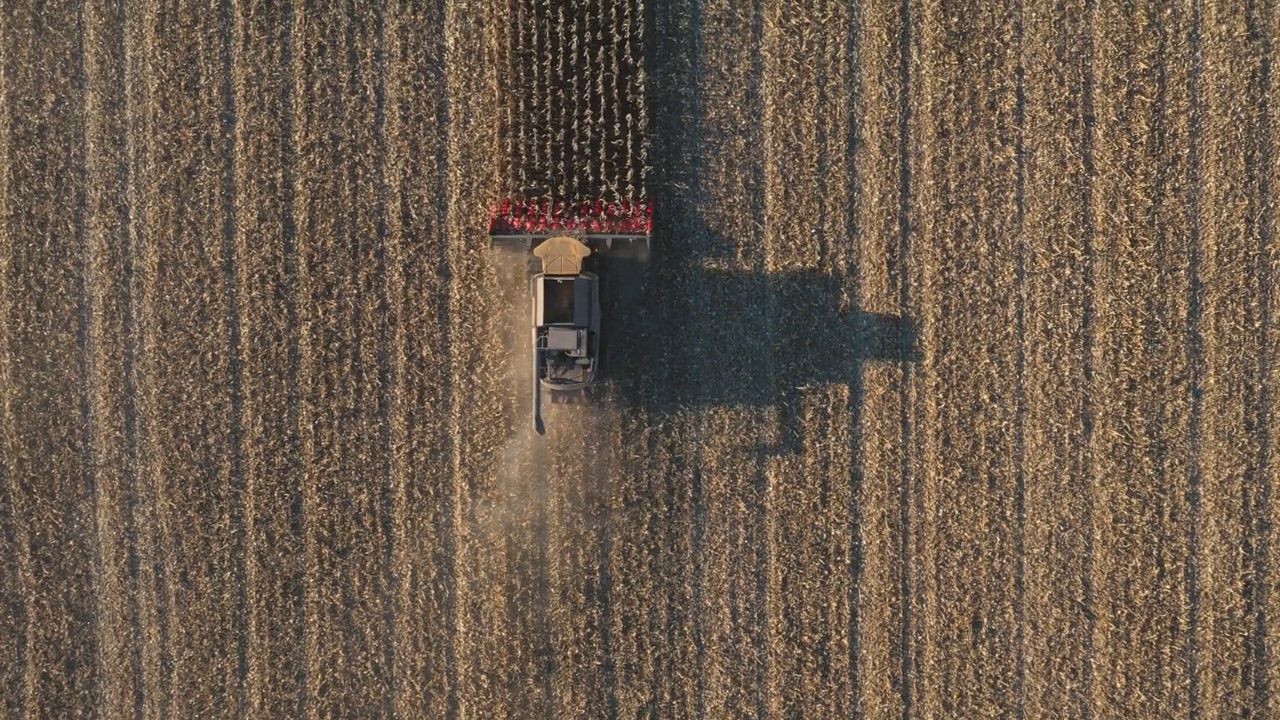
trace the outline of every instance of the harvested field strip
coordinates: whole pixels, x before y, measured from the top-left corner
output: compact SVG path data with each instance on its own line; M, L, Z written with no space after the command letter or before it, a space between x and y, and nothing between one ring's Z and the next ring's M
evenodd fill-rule
M237 114L236 157L237 246L235 250L242 343L245 502L248 584L257 589L249 601L246 694L250 714L290 714L306 710L303 599L303 462L299 440L300 404L299 263L294 201L296 170L294 139L293 17L289 11L278 13L236 13L235 26L234 106Z
M1248 716L1250 708L1262 706L1254 691L1257 667L1250 651L1257 638L1236 644L1224 634L1251 627L1249 587L1258 581L1254 564L1258 547L1249 523L1251 495L1266 482L1258 473L1258 433L1240 431L1242 423L1256 424L1256 396L1261 386L1261 306L1266 294L1255 266L1259 235L1252 222L1248 189L1232 179L1249 178L1252 147L1241 153L1228 142L1240 126L1255 137L1260 115L1248 98L1255 93L1259 47L1248 38L1246 8L1206 7L1202 26L1201 126L1194 132L1202 138L1196 211L1203 229L1201 262L1203 349L1203 377L1197 389L1203 393L1203 425L1199 460L1202 482L1196 491L1201 506L1194 519L1196 529L1199 603L1196 629L1197 664L1193 666L1202 707L1222 717Z
M367 2L318 11L224 3L212 14L155 3L17 6L0 15L0 636L0 689L6 714L158 717L368 714L444 717L950 716L1271 716L1277 708L1272 546L1276 362L1274 48L1278 11L1256 0L1177 6L1034 0L995 10L977 2L690 2L445 3L413 6ZM635 193L654 197L656 248L644 279L606 300L619 366L591 404L550 407L545 441L529 432L525 260L491 256L482 235L492 201L514 193Z
M122 7L93 6L84 8L85 60L86 229L84 274L86 292L82 312L87 313L86 344L89 378L87 397L96 492L95 520L99 535L101 567L98 583L100 663L114 671L102 674L100 692L102 714L142 713L145 694L141 645L142 627L138 565L137 494L135 484L137 469L136 372L137 331L133 310L133 264L131 215L126 201L131 187L127 117L127 76Z
M236 442L238 399L233 391L237 350L232 342L238 320L227 281L225 235L232 198L226 191L227 174L234 168L226 95L227 29L218 15L170 14L159 10L140 19L156 37L179 28L189 29L196 41L186 44L156 44L147 76L156 80L151 92L174 102L147 106L148 173L154 180L149 201L138 218L143 256L139 393L146 403L148 464L153 480L161 622L166 639L161 662L161 712L234 713L243 706L244 679L239 646L245 636L235 579L241 576L244 559L234 521L240 512L239 448ZM206 86L199 81L206 68L213 68L218 80ZM216 148L217 161L206 160L204 147Z
M452 396L448 432L454 447L450 465L453 478L457 621L458 678L460 714L479 717L518 717L543 708L547 679L537 674L523 675L530 648L546 636L509 630L508 607L513 599L508 589L524 580L513 577L506 548L528 534L506 535L503 514L509 510L540 513L539 503L527 504L521 496L509 501L514 489L502 476L520 465L495 463L495 454L511 440L500 399L511 392L511 385L491 386L491 378L505 377L508 364L501 335L508 327L503 293L519 289L503 285L490 268L483 239L486 204L498 192L497 166L493 160L500 145L493 109L497 102L499 48L496 29L509 21L507 14L493 8L448 6L446 16L446 84L449 106L446 240L450 282L447 319L452 361L447 369ZM535 699L536 706L511 705L511 690L524 681L536 689L520 696ZM520 608L534 614L545 611L545 605ZM484 59L481 72L472 62L476 56ZM534 626L534 616L524 620L524 627Z
M917 699L925 716L985 716L1018 705L1015 599L1016 513L1015 438L1017 398L1014 365L1020 340L1016 335L1015 298L1000 290L1017 288L1016 263L1017 241L1016 70L1019 61L1011 12L979 11L962 16L934 16L926 5L921 44L924 65L932 68L915 99L923 109L914 141L924 148L919 173L934 178L934 186L918 194L921 322L924 468L923 504L927 603L919 619L925 644L922 674L931 680ZM975 426L968 414L979 406L988 422ZM973 352L985 358L976 368L959 360ZM972 601L984 597L981 609Z
M455 500L450 456L454 440L445 421L454 403L447 374L440 371L450 363L449 308L447 303L451 273L445 232L448 158L447 134L438 119L449 116L443 68L445 49L434 40L445 27L445 6L437 1L417 15L397 15L386 18L387 161L382 171L389 186L386 209L388 259L387 270L391 405L390 433L393 516L390 570L395 582L393 684L397 714L411 715L425 706L455 713L458 706L455 567L456 535L452 510Z
M101 566L94 505L97 489L87 400L91 387L85 263L86 219L85 97L78 91L85 67L80 18L73 7L52 7L65 22L49 25L31 8L14 8L3 21L5 127L0 128L6 191L5 214L0 223L6 257L0 284L4 348L4 455L7 515L4 533L15 549L7 565L15 570L13 581L6 580L7 594L16 591L19 623L3 644L23 663L6 672L6 708L68 716L87 704L101 688L104 669L99 663L101 618L97 574ZM50 112L58 112L61 122L31 122Z
M1093 691L1096 713L1163 716L1195 702L1190 693L1188 614L1185 580L1193 570L1189 551L1187 487L1190 388L1186 386L1189 224L1186 158L1167 152L1169 146L1186 147L1189 61L1184 24L1154 25L1153 8L1137 8L1134 17L1099 6L1098 28L1131 27L1129 33L1108 32L1097 40L1096 78L1098 133L1096 204L1098 275L1109 280L1094 287L1099 321L1095 333L1098 478L1133 472L1133 483L1096 485L1094 583L1099 604L1095 646L1097 674ZM1151 527L1148 533L1134 534L1132 527Z
M859 433L862 440L855 466L861 475L855 498L859 519L854 558L859 559L856 601L859 622L853 640L859 684L855 707L867 716L903 716L909 701L911 650L907 645L910 601L901 590L911 586L905 518L900 500L912 489L910 483L903 484L907 462L902 416L906 394L904 364L874 361L863 366ZM908 89L902 83L902 3L885 1L860 7L856 25L856 56L850 62L858 71L852 108L861 117L850 165L857 174L853 253L857 261L857 303L864 311L896 315L900 312L906 258L901 256L900 209L904 207L900 179L904 162L901 128Z
M378 385L386 359L384 317L379 311L379 296L386 291L378 260L385 239L377 184L380 155L376 53L380 45L377 6L354 11L360 22L342 22L346 15L298 17L296 58L298 165L316 169L324 181L297 188L296 203L304 220L300 225L299 263L303 294L300 322L311 331L301 356L304 462L317 470L308 476L304 506L315 520L305 524L307 574L315 579L306 597L308 701L313 712L332 715L344 703L391 711L390 669L384 666L390 646L381 598L388 592L382 496L387 475L388 454L379 428L385 421Z
M853 29L846 8L822 3L798 12L779 3L764 3L761 101L764 107L764 279L768 327L779 328L778 350L769 359L778 405L773 451L763 460L768 482L768 582L766 603L771 674L799 679L788 683L768 682L767 710L770 714L850 716L858 692L851 643L856 634L850 599L857 592L851 553L858 527L853 496L853 435L860 403L859 361L855 347L865 343L855 308L857 271L845 248L852 199L839 193L852 187L849 164L838 161L848 149L851 117L848 104L836 101L846 89L854 59L847 57L847 36ZM826 353L811 352L826 344Z
M1091 588L1094 547L1092 490L1093 462L1090 450L1092 393L1091 346L1093 256L1091 95L1093 6L1083 1L1069 4L1028 3L1022 14L1043 19L1025 26L1022 60L1026 78L1025 136L1023 140L1025 184L1023 222L1024 329L1020 351L1025 359L1024 452L1021 467L1026 490L1023 553L1037 553L1025 559L1022 661L1028 670L1022 695L1028 708L1053 707L1070 716L1087 716L1092 707L1092 653L1095 616Z
M715 2L701 6L700 27L691 28L700 52L693 72L699 86L693 119L701 145L694 171L703 184L721 189L704 195L693 203L701 236L689 250L699 274L691 283L694 311L686 328L689 343L704 342L711 351L691 359L685 386L706 394L697 410L696 457L706 498L732 498L731 502L706 503L704 568L705 604L697 621L705 634L708 690L702 710L708 715L767 715L771 700L772 655L769 640L771 609L768 581L774 557L770 481L764 449L776 442L775 415L763 400L775 396L777 378L772 353L768 350L742 357L728 355L739 342L767 349L764 333L774 321L774 302L765 273L768 254L764 234L764 151L762 58L750 49L761 46L764 21L762 6ZM728 322L702 308L739 308ZM711 384L700 379L718 376Z

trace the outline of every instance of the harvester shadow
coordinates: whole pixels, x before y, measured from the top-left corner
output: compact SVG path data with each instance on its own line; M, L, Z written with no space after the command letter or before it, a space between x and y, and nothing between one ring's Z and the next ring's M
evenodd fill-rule
M653 260L647 264L625 259L605 262L606 378L626 406L661 413L694 407L728 407L777 408L779 452L796 452L805 431L798 397L808 389L825 385L845 385L851 389L850 403L861 404L861 376L864 363L899 363L919 360L918 332L909 319L857 309L855 278L810 270L782 273L732 271L722 251L729 243L703 241L667 248L656 238Z

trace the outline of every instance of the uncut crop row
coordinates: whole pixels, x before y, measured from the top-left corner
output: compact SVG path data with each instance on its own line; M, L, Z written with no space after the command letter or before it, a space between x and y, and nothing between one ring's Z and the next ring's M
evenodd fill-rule
M645 46L645 7L642 0L504 0L508 26L496 28L501 38L499 61L500 157L502 196L526 200L640 202L647 200L648 161Z

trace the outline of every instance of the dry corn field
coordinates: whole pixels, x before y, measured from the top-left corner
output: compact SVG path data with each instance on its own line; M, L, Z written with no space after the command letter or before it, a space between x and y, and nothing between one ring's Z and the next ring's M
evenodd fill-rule
M309 9L227 0L220 3L6 2L0 15L0 695L7 717L844 718L1147 718L1280 716L1280 592L1275 592L1278 339L1276 48L1280 10L1265 0L862 0L647 0L641 15L608 15L606 0L317 3ZM488 209L506 192L545 193L551 166L572 192L647 194L655 204L652 261L605 321L617 370L593 404L548 407L546 439L528 431L521 275L487 250ZM568 46L567 68L620 59L647 103L568 85L512 59L545 60ZM600 163L576 170L564 143L581 143ZM512 98L554 92L531 116ZM591 57L591 35L615 42Z

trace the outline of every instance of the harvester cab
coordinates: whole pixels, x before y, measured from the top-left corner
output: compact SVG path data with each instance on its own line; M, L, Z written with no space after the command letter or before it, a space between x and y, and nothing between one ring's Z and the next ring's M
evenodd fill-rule
M541 409L544 392L554 401L581 398L597 376L601 363L601 339L608 318L602 318L602 274L607 285L608 266L598 261L612 254L623 254L632 259L647 258L651 223L650 208L647 204L621 207L595 204L567 214L563 207L506 202L495 212L490 225L491 247L532 253L537 262L530 280L532 343L533 425L539 435L546 433Z

